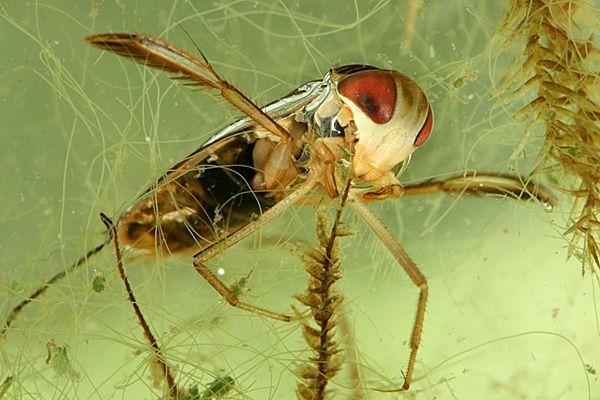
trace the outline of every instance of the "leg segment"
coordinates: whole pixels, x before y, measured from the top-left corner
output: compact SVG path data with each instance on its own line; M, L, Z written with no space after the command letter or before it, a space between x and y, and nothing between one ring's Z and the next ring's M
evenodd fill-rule
M264 316L270 318L286 322L292 321L292 316L285 315L246 303L240 301L237 295L202 263L198 262L194 262L194 267L199 274L231 305L237 308Z
M292 320L291 316L281 314L248 304L240 301L235 293L229 288L214 274L204 265L204 263L258 230L286 211L291 206L299 201L312 190L315 185L314 180L309 179L292 193L287 197L276 204L260 216L256 221L252 222L219 241L209 246L196 254L193 261L194 267L199 274L232 306L264 316L275 319L288 322Z
M14 307L6 318L3 326L0 330L0 340L6 334L11 325L15 320L23 309L26 306L46 292L49 287L66 276L80 266L84 264L91 258L98 253L113 239L110 233L105 241L87 252L84 256L80 257L77 261L64 270L57 273L36 290Z
M453 176L444 180L432 180L412 185L404 185L403 196L418 195L440 192L464 193L476 195L489 195L508 196L518 199L535 199L547 208L551 209L554 203L554 199L543 186L536 184L524 177L517 175L498 174L477 172L472 172L465 175L464 174Z
M413 374L415 361L421 338L424 320L426 303L428 295L428 285L425 277L403 248L375 214L363 204L358 203L355 197L351 205L355 211L387 248L398 262L414 284L419 288L419 296L412 333L410 341L411 351L409 357L407 372L404 376L404 383L402 388L387 390L377 390L387 392L405 391L409 388Z
M117 230L111 219L101 212L100 217L113 239L116 259L120 277L124 284L128 297L128 299L141 326L145 337L154 352L154 359L160 368L167 383L169 393L173 399L179 398L179 392L175 382L174 375L169 367L157 341L141 311L139 305L125 271L121 255Z

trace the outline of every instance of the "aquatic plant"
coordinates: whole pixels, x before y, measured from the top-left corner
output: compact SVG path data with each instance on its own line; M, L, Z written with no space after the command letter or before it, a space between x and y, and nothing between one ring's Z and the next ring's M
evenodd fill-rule
M516 118L524 120L527 125L527 137L540 125L543 129L544 137L542 146L538 154L534 173L549 175L557 188L571 198L571 209L564 227L564 235L569 237L568 256L575 255L581 262L583 272L594 264L600 269L600 252L598 244L600 205L600 132L599 128L600 110L598 104L600 89L600 77L598 69L600 54L591 31L598 22L596 10L585 1L526 0L512 0L501 25L501 32L507 32L504 48L517 50L514 68L508 71L506 83L500 91L512 101L522 95L532 99L515 114Z

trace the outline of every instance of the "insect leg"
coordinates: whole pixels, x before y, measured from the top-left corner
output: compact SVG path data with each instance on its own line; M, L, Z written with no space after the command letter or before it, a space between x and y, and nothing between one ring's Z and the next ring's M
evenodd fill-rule
M90 44L101 49L109 51L124 57L130 58L143 65L159 69L172 74L175 79L187 81L192 84L202 87L215 89L220 91L221 96L233 106L241 111L261 126L274 135L285 141L290 140L290 134L267 114L233 85L218 75L202 52L197 47L201 60L168 43L148 35L131 33L107 33L88 36L85 40Z
M403 196L412 195L418 195L439 192L465 193L476 195L492 195L507 196L516 199L535 199L541 203L546 207L551 209L554 203L554 199L544 187L533 182L525 177L517 175L472 172L465 175L456 175L443 180L432 180L410 185L403 186Z
M314 179L309 179L288 196L263 213L257 220L247 225L196 254L193 261L194 267L199 274L232 306L271 318L287 322L292 320L291 316L286 315L274 312L249 304L240 301L237 295L203 264L204 263L258 230L286 211L291 206L302 199L305 195L309 193L315 185Z
M130 283L126 275L122 259L119 245L117 229L110 218L101 212L100 217L113 239L116 259L120 277L123 282L127 292L128 299L134 310L136 316L143 330L146 339L150 345L154 353L155 360L160 367L168 385L168 389L173 399L179 398L179 393L175 383L174 376L166 362L163 354L157 341L144 317L134 294Z
M397 241L376 215L366 206L357 202L358 199L354 198L351 206L359 216L388 249L412 281L419 289L419 295L416 313L412 332L410 342L411 351L410 352L407 371L404 377L404 383L402 388L394 389L376 390L386 392L406 391L409 388L414 370L414 365L422 334L425 312L426 303L429 291L426 278L404 249Z
M56 274L36 290L14 307L6 318L3 326L0 330L0 338L2 338L23 309L34 300L41 296L53 284L67 276L67 274L89 261L89 259L101 251L113 238L109 234L106 240L102 243L90 250L67 268Z

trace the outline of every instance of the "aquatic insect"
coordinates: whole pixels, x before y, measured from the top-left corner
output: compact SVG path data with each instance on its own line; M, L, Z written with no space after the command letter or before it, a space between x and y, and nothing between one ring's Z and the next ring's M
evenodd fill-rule
M283 321L290 321L292 317L240 301L237 295L205 266L206 262L280 216L293 204L314 204L340 196L345 181L351 181L347 202L393 255L420 292L410 343L410 355L402 387L394 390L406 390L410 385L421 337L428 293L427 280L393 235L367 206L368 202L409 195L442 192L509 195L515 198L535 198L547 205L552 200L543 189L519 176L478 173L469 173L443 180L403 186L398 178L408 163L412 152L425 143L433 128L433 110L425 93L415 82L401 72L364 65L349 65L332 68L323 79L305 83L288 95L264 107L260 108L216 72L200 50L197 58L163 41L147 35L126 33L109 33L86 37L87 42L94 46L134 60L141 64L168 72L174 79L214 91L246 116L216 134L197 150L171 168L118 218L116 226L121 243L134 258L160 257L172 254L193 254L193 267L210 285L233 306ZM24 306L45 292L52 284L67 274L63 270L15 307L8 317L2 332L6 332ZM69 270L79 267L111 241L110 231L107 239L73 264Z

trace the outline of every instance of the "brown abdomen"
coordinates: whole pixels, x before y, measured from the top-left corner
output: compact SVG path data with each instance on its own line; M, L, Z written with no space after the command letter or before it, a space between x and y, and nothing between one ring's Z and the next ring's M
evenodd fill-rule
M171 170L132 207L118 221L119 237L123 244L137 250L137 256L150 256L197 252L226 234L247 224L274 204L274 200L268 193L253 191L251 184L255 171L252 156L255 141L246 134L239 134L222 139L206 147L201 148Z

